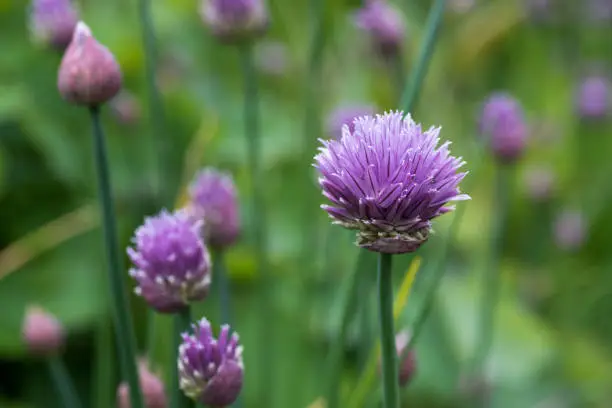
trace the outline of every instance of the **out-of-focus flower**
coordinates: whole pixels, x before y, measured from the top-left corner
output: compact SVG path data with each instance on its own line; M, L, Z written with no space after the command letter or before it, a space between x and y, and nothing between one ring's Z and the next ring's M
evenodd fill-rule
M553 194L554 190L555 176L553 170L544 166L540 166L538 167L532 167L525 172L524 181L528 197L535 202L544 202L549 200Z
M525 149L528 135L528 129L522 108L517 100L505 93L496 93L489 98L484 105L480 120L480 130L481 134L488 138L492 150L497 159L502 162L512 162L519 158L523 153Z
M29 16L29 27L34 40L43 44L51 47L60 51L64 51L71 41L73 33L78 21L78 13L70 0L32 0Z
M114 97L120 91L122 83L122 76L120 68L112 53L105 47L96 41L87 25L83 22L79 22L74 32L73 38L64 55L58 73L58 89L63 98L68 102L79 105L94 106L102 104Z
M586 223L583 215L580 211L572 210L566 210L557 215L554 225L554 236L556 244L560 249L567 251L577 251L582 245L586 238Z
M140 121L141 115L141 106L139 101L133 93L124 90L110 100L109 104L112 114L119 123L126 125L132 125Z
M324 194L333 204L321 206L336 223L347 228L357 230L357 245L373 251L387 253L400 253L413 252L429 238L432 219L454 209L448 202L470 199L467 195L460 193L458 186L466 174L458 170L465 163L449 154L450 141L438 146L440 128L431 128L425 131L407 115L404 119L402 111L373 116L357 117L353 133L345 126L341 140L324 140L319 153L315 158L315 166L320 174L319 182Z
M391 56L400 52L405 40L406 32L405 22L400 11L385 0L367 0L364 6L356 13L355 20L357 27L367 33L370 37L376 50L380 52L383 56Z
M228 325L222 326L218 338L214 338L210 323L203 317L194 327L194 333L190 335L186 333L182 335L183 341L179 348L178 366L180 381L179 386L187 396L208 406L223 407L231 405L237 398L241 390L243 382L244 368L242 358L242 347L239 343L239 339L236 333L230 334L230 329Z
M606 117L609 113L611 101L611 88L609 80L603 76L588 76L580 84L577 92L576 99L577 109L580 116L587 119L598 119Z
M278 41L261 41L256 48L255 61L259 70L266 74L273 76L280 76L286 73L287 69L287 50L285 45Z
M151 307L160 312L169 313L177 312L192 302L201 300L207 295L211 280L210 271L210 256L200 236L201 222L194 223L186 213L180 212L171 214L163 210L159 215L147 218L144 224L137 229L133 241L135 247L126 249L135 267L130 270L130 274L137 282L135 293L143 297Z
M198 219L204 219L204 232L206 243L212 247L221 249L230 246L236 242L240 232L240 226L239 213L236 190L231 175L211 168L205 168L196 175L189 188L190 201L187 210Z
M553 7L550 0L524 0L527 13L530 18L536 22L542 22L550 19L552 14L551 8Z
M266 31L269 21L269 16L263 0L201 0L200 13L204 22L212 31L214 35L224 41L235 41L239 40L252 39L261 35Z
M612 0L586 0L582 3L587 9L587 16L591 21L608 22L612 19Z
M339 140L342 136L342 130L345 125L349 127L350 133L354 132L355 128L354 122L357 117L369 115L374 115L376 109L372 105L361 105L343 106L336 109L332 112L328 119L327 126L327 132L332 137Z
M398 378L400 386L407 386L415 375L416 371L416 355L414 350L410 350L404 358L399 361L398 374ZM395 339L398 358L400 358L404 352L410 340L410 334L406 331L402 331L397 334ZM380 369L380 360L379 362L379 371Z
M22 327L22 337L28 349L32 354L42 356L50 355L56 353L63 347L65 340L64 330L60 322L51 314L37 306L29 306L26 311Z
M139 363L138 369L140 386L144 399L145 408L166 408L168 407L166 394L163 383L159 377L150 371L148 363L144 358ZM123 381L118 388L117 393L117 406L120 408L131 408L129 393L129 385Z

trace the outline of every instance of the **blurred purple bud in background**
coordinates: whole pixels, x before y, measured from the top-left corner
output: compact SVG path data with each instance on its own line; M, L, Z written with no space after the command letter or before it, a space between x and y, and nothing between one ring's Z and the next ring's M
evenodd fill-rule
M118 123L125 125L133 125L139 122L141 118L141 104L137 97L129 91L123 90L108 102L113 116Z
M29 352L34 355L45 356L57 353L63 347L65 340L64 330L60 322L51 314L39 307L35 306L29 306L26 310L22 327L22 337Z
M329 136L339 140L342 136L342 130L344 125L348 126L351 133L354 132L355 128L354 122L357 117L363 116L374 115L376 111L375 106L363 104L364 105L358 105L342 106L337 108L329 115L327 123L327 131Z
M273 76L281 76L285 74L288 68L287 55L287 49L285 44L281 42L268 40L259 42L256 47L255 62L259 70L264 73Z
M143 297L150 306L159 312L168 313L177 312L192 302L202 300L207 295L211 280L210 271L211 264L209 254L200 236L201 222L194 223L184 212L170 213L163 211L156 216L146 218L145 223L136 230L133 240L134 248L127 248L128 254L135 267L130 270L130 275L137 281L136 294Z
M403 15L397 8L385 0L366 0L364 5L355 15L355 25L369 35L376 50L384 56L391 56L400 52L405 40L406 32L406 28Z
M527 169L527 170L524 174L524 182L527 195L533 202L544 202L550 200L554 193L555 183L555 176L554 172L551 168L544 166L535 166Z
M470 199L467 195L461 194L458 185L467 173L458 171L464 163L461 159L451 156L449 149L450 141L438 146L440 128L431 128L425 131L407 115L403 117L403 112L392 112L374 117L368 116L356 118L354 132L344 126L341 140L324 140L315 159L315 166L320 174L319 182L324 196L333 203L322 207L336 223L346 228L357 230L357 245L375 252L392 253L414 252L430 237L431 220L454 209L448 202Z
M401 387L407 386L414 377L416 373L416 366L417 366L415 349L409 351L405 357L398 361L398 380ZM398 358L401 358L410 340L410 333L405 330L397 333L395 340ZM381 365L379 359L379 372Z
M145 408L167 408L168 406L164 384L159 377L150 371L149 365L146 359L142 359L139 363L138 369L140 386L143 395ZM118 388L117 393L117 404L118 408L131 408L131 405L129 395L129 385L123 381Z
M554 223L554 237L557 247L566 251L576 251L582 246L586 238L587 231L586 228L586 222L582 213L576 210L565 210L558 214Z
M512 162L518 159L523 153L526 146L528 134L528 130L523 109L517 100L505 93L495 93L485 102L480 119L479 128L482 135L487 138L493 153L498 160L502 162Z
M244 367L242 357L242 347L239 343L239 339L236 333L230 334L230 329L228 325L222 325L218 338L214 338L209 321L203 317L199 322L193 325L193 334L183 333L183 341L179 348L178 366L180 380L179 384L185 395L206 405L214 407L225 407L231 405L237 398L242 388L244 372Z
M578 114L583 118L588 119L600 119L606 117L609 112L611 104L611 89L610 82L605 76L590 76L583 79L578 88L576 98L576 102Z
M78 13L70 0L32 0L29 16L29 25L30 31L35 41L51 47L59 51L64 51L71 42L74 30L78 22Z
M204 221L203 229L206 243L212 247L222 249L234 244L240 235L240 224L237 194L231 175L212 168L205 168L196 175L189 188L189 195L190 199L187 210L191 215Z
M220 40L229 42L252 39L260 36L265 33L269 23L269 16L263 0L201 0L200 14L204 22Z
M94 106L105 103L119 93L122 83L122 76L120 68L112 53L105 47L96 41L87 25L83 22L79 22L74 32L73 38L64 55L58 73L58 88L61 95L68 102L79 105Z

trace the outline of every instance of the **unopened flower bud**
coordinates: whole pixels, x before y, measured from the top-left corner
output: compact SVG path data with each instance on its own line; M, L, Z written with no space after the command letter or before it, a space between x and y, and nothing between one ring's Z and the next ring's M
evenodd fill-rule
M167 408L167 398L163 383L158 376L151 372L147 361L143 359L139 363L139 377L140 387L143 395L145 408ZM131 408L128 384L124 382L119 385L117 392L117 404L119 408Z
M525 174L525 178L524 180L528 197L535 202L544 202L550 199L554 191L554 183L555 181L554 172L550 169L546 167L534 167L529 169Z
M342 136L342 128L346 125L351 133L355 131L355 121L358 117L375 114L375 107L368 105L356 105L352 106L345 106L335 109L328 118L327 129L329 135L335 139L339 140Z
M414 350L410 350L402 360L401 358L410 340L410 334L406 331L401 331L396 336L395 340L397 356L401 359L398 363L398 378L400 386L407 386L415 375L416 369L416 355ZM380 368L380 360L379 362L379 370Z
M57 352L64 346L64 331L62 326L55 316L36 306L31 306L26 311L22 329L22 336L29 351L35 355L46 356Z
M562 212L558 215L554 225L554 236L556 244L560 249L568 251L577 251L582 245L586 238L586 224L582 213L578 211L567 210Z
M507 94L503 93L497 93L490 97L486 102L483 109L480 120L480 130L481 134L488 138L493 153L500 162L513 162L519 158L523 153L525 149L528 135L528 130L523 110L518 101Z
M269 21L268 13L263 0L202 0L200 11L201 16L205 24L212 30L213 34L223 41L229 41L229 42L252 39L261 35L266 31Z
M88 26L82 22L78 22L72 40L65 53L60 66L58 76L58 89L63 98L68 102L79 105L96 106L104 103L111 99L120 91L122 83L122 76L120 68L112 53L94 38Z
M51 47L60 51L64 51L72 39L73 33L78 21L78 14L71 1L72 0L32 0L29 18L29 25L30 31L35 41Z
M587 119L597 119L604 118L608 115L612 101L611 95L612 91L610 83L606 77L602 76L591 76L584 79L580 85L576 97L577 110L581 117Z
M365 5L358 11L355 17L355 25L369 35L376 50L384 56L391 56L399 53L403 45L406 33L405 23L402 15L399 10L385 0L367 0Z
M193 325L193 334L183 333L183 341L179 348L178 366L180 379L179 386L187 396L208 406L217 407L225 407L231 405L237 398L242 388L244 371L242 356L242 347L239 343L238 335L234 333L230 335L230 328L226 325L222 326L218 338L214 338L210 323L203 317L198 323Z

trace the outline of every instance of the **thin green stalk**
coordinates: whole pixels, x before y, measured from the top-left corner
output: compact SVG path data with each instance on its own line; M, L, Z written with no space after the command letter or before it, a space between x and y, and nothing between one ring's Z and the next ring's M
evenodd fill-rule
M123 270L118 249L115 214L113 206L113 202L105 140L100 118L100 110L98 106L92 106L90 110L93 128L94 155L98 184L98 194L101 207L103 228L112 300L112 306L115 328L117 347L120 357L122 376L130 388L130 400L132 408L143 408L143 402L136 363L136 343L133 328L130 305L125 283Z
M356 271L347 276L342 299L340 321L340 329L338 337L334 339L332 346L327 358L327 370L328 376L327 387L327 408L339 408L339 396L340 380L342 373L344 349L346 342L349 324L356 311L358 303L361 277L359 265L363 260L365 251L361 250L358 259L358 266Z
M147 311L147 321L146 344L145 348L147 355L151 358L153 358L155 354L156 336L156 327L157 323L155 310L149 308Z
M96 332L96 346L95 373L93 377L94 381L92 386L95 391L93 396L94 400L92 406L98 408L107 408L113 405L113 365L113 356L111 328L107 320L103 320L98 325Z
M491 246L486 267L483 272L483 278L481 291L480 318L479 330L472 368L472 374L479 375L483 369L491 349L493 341L495 318L500 289L500 266L505 234L506 221L510 204L513 169L512 165L498 165L495 186L494 215L490 240Z
M159 90L157 86L156 75L157 52L155 35L151 13L151 0L138 0L138 8L145 59L145 73L147 88L149 119L149 128L154 137L152 145L154 146L156 159L156 175L155 180L159 203L164 205L169 201L165 189L164 177L165 173L163 164L167 162L165 136L164 130L165 126L165 114Z
M260 136L258 83L253 54L253 47L251 43L245 43L240 48L241 66L245 89L244 112L245 133L247 149L248 167L251 177L251 220L253 227L253 243L255 247L256 265L256 270L260 280L260 299L261 315L266 327L261 327L259 343L261 348L260 352L261 366L263 367L273 360L272 356L274 344L274 319L270 302L273 282L269 277L269 264L267 254L266 216L263 199L264 189L260 165L261 145ZM262 393L261 406L269 406L270 392L273 388L272 369L262 369L260 377L260 389Z
M172 359L170 363L171 371L171 380L170 389L172 390L171 399L171 408L190 408L194 407L194 401L183 394L179 387L178 360L178 351L181 344L181 334L189 330L192 324L191 315L191 310L189 306L187 306L180 311L180 312L173 316L174 324L174 333L173 337L174 341L173 347L171 355Z
M419 53L414 67L409 78L401 100L400 107L406 112L410 112L418 99L427 70L432 56L440 25L443 17L446 0L435 0L430 10L426 24L426 29Z
M381 344L382 353L381 357L382 363L383 394L384 408L399 408L399 392L397 358L397 353L395 343L395 338L393 306L392 254L380 253L378 263L378 287L379 317Z
M231 315L231 291L225 263L224 254L224 250L215 250L213 254L213 270L212 275L214 280L217 284L217 292L219 293L220 309L220 322L223 324L232 324Z
M63 360L58 356L54 355L49 357L47 361L49 373L60 397L64 408L81 408L81 404L79 400L78 395Z

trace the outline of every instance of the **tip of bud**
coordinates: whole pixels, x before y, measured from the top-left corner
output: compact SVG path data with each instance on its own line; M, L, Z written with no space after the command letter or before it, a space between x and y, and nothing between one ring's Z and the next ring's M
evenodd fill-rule
M37 306L31 306L26 309L22 330L22 335L25 343L31 353L37 355L47 355L55 353L61 349L64 344L64 331L62 326L58 320L51 314Z
M150 371L149 364L145 357L139 360L139 377L140 385L143 395L145 408L167 408L167 400L163 382L161 381L159 377ZM117 390L117 406L120 408L131 408L129 393L129 386L125 383L121 383Z
M63 98L67 101L78 105L95 106L106 102L115 96L120 91L122 83L122 77L120 68L112 53L94 38L90 29L83 21L77 23L72 40L65 53L58 72L58 89Z

